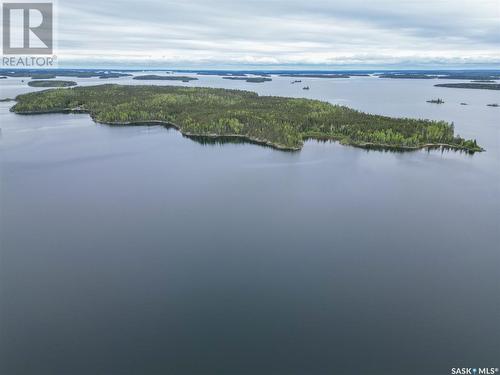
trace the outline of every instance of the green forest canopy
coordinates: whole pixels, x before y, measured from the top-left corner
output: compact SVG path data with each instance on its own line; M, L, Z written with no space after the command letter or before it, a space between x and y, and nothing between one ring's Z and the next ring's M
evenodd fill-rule
M28 84L31 87L65 87L75 86L78 84L77 83L73 81L58 80L54 80L50 79L52 80L37 80L29 81Z
M238 136L284 149L301 149L304 140L310 138L339 140L343 143L364 147L379 146L390 148L417 148L444 144L454 148L473 152L482 150L474 140L466 140L454 135L454 125L446 122L404 118L399 119L363 113L346 107L316 100L267 96L260 96L253 92L225 89L160 86L99 85L66 89L54 89L17 96L18 103L11 109L18 113L58 112L75 110L89 112L95 121L111 124L142 123L160 121L175 124L185 135L226 136Z

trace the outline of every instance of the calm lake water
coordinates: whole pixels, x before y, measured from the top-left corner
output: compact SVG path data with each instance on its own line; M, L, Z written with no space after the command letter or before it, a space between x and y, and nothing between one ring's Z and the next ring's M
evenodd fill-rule
M256 84L200 76L200 80L183 85L250 89L261 94L316 98L373 113L453 121L460 136L476 139L488 152L474 155L452 152L395 153L363 150L332 143L308 142L301 152L289 153L249 144L203 145L182 137L178 132L160 127L112 127L94 124L87 115L61 115L19 116L8 112L12 103L0 103L0 375L265 374L450 374L452 367L500 367L500 108L486 107L490 103L500 103L500 92L436 88L434 80L396 80L361 77L346 79L303 79L303 84L291 85L292 78L274 78L272 83ZM19 78L0 80L0 99L35 90ZM108 80L79 79L80 84L139 83L128 78ZM446 104L430 105L426 100L441 97Z

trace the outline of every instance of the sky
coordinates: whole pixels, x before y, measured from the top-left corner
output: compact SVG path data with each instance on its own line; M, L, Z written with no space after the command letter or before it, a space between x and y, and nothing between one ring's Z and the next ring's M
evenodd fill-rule
M156 0L56 0L56 52L60 65L77 66L91 66L195 68L284 68L295 67L316 69L427 68L451 67L456 68L500 68L500 0L365 0Z

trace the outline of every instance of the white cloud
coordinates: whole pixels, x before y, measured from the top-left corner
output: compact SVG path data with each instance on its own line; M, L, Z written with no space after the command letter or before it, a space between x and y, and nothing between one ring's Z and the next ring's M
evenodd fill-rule
M415 0L373 0L369 2L358 0L311 0L307 1L289 0L237 0L133 1L59 0L58 5L58 54L60 63L89 64L120 62L146 65L151 64L177 67L203 65L221 66L226 65L284 66L291 64L317 66L364 66L402 64L406 66L438 64L500 66L500 0L444 0L423 1Z

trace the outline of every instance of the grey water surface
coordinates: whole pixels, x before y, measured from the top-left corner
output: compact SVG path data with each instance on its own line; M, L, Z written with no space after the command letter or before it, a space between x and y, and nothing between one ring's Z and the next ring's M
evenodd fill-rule
M22 116L8 112L13 103L0 103L0 375L299 374L449 374L454 367L500 367L500 109L485 105L500 102L500 91L436 88L434 80L405 80L356 77L349 79L303 79L303 84L290 84L293 78L274 77L272 82L257 84L199 75L199 80L188 83L118 79L76 79L81 84L172 84L249 89L261 94L315 98L377 114L435 119L454 122L457 134L474 139L487 150L475 155L446 151L399 153L364 150L332 143L307 142L301 152L290 153L250 144L199 144L161 126L112 127L93 123L85 114ZM10 78L0 81L0 99L36 90L27 86L27 79ZM425 102L438 96L447 102L441 106Z

